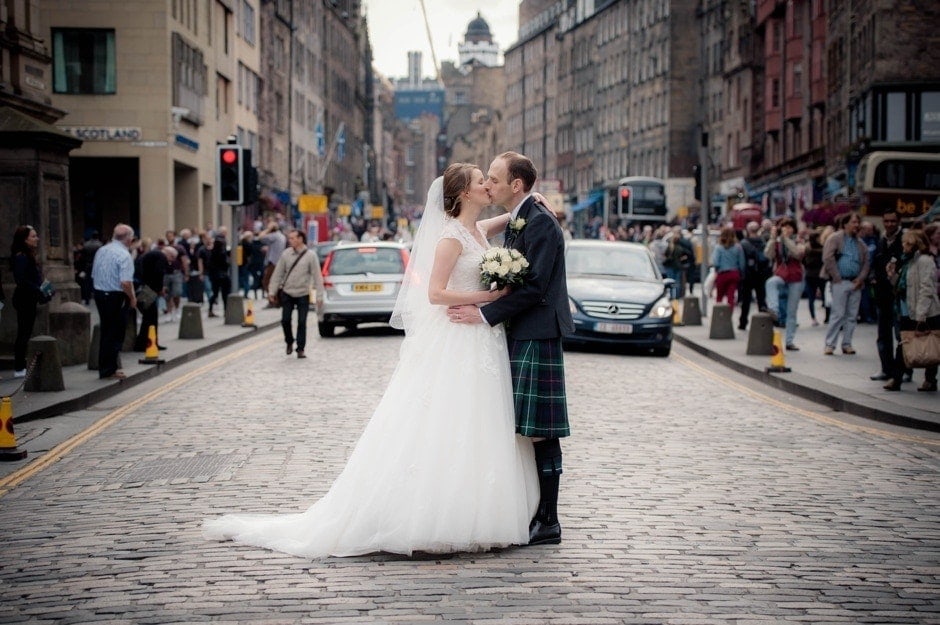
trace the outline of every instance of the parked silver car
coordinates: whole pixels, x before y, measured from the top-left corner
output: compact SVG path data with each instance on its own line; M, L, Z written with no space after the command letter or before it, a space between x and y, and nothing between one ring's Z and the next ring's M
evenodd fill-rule
M371 243L342 243L331 249L322 265L324 288L322 302L317 309L319 335L326 338L334 336L336 327L341 326L351 329L362 323L375 322L388 323L403 279L409 256L405 246L391 242Z

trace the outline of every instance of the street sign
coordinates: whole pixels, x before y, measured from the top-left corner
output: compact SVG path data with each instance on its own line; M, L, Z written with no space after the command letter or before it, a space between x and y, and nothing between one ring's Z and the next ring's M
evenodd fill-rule
M328 200L326 195L301 195L298 199L298 208L301 213L312 213L316 214L321 213L326 213L328 210Z
M347 217L351 215L352 211L352 206L349 204L340 204L337 208L337 215L343 217Z
M384 207L381 205L371 205L371 219L384 219Z

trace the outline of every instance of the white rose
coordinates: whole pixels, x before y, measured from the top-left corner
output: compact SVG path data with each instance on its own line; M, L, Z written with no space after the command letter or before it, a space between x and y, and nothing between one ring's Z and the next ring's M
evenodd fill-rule
M509 268L505 265L500 265L495 271L496 275L501 276L499 277L504 277L508 274L509 270Z
M499 267L499 263L494 260L488 260L483 263L483 271L487 273L492 274Z
M514 274L518 274L522 269L522 265L520 261L516 260L514 260L510 265L510 271Z

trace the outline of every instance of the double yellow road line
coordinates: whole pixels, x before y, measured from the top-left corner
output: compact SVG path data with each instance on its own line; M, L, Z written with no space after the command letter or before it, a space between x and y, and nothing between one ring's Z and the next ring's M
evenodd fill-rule
M50 466L82 444L105 430L139 408L154 400L187 383L273 342L278 338L273 336L265 340L251 344L180 376L111 412L88 428L56 446L36 460L0 480L0 498L28 478Z

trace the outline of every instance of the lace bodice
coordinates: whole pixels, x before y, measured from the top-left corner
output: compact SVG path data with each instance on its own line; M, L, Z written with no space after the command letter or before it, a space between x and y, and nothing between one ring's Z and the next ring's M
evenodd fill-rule
M484 290L480 280L480 265L483 254L489 246L485 246L456 219L448 219L441 234L441 238L452 238L461 243L463 250L458 258L448 283L448 289L462 291L469 291ZM485 238L481 231L480 236L485 242Z

